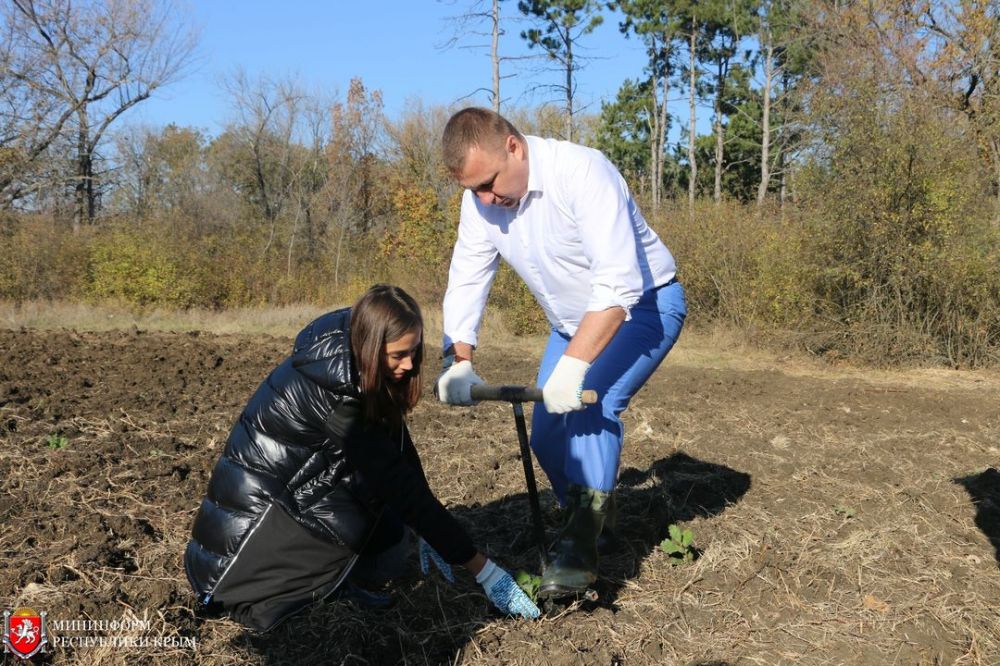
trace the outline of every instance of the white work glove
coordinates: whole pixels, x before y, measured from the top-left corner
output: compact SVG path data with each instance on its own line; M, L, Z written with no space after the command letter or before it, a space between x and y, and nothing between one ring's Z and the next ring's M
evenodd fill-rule
M552 414L560 414L585 409L582 400L583 380L591 364L580 359L564 355L559 360L543 388L543 397L546 410Z
M471 390L472 386L486 383L474 372L471 361L463 360L454 364L454 357L450 355L445 360L443 370L435 385L435 392L441 402L453 405L472 405Z
M487 559L486 563L481 572L476 576L476 580L482 587L491 603L502 612L512 615L518 615L525 619L537 619L540 615L540 611L536 605L517 584L507 571L498 566L491 560Z

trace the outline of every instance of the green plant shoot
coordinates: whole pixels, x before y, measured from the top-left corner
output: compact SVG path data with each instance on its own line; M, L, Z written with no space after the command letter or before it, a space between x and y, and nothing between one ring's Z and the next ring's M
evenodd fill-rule
M60 450L66 447L69 442L68 438L62 435L56 434L51 434L45 438L45 446L54 450Z
M669 556L670 565L675 565L692 562L696 556L696 550L693 546L693 532L689 529L681 530L676 524L672 524L668 527L669 537L660 542L660 549Z
M856 511L854 508L844 505L835 505L834 508L834 512L847 518L854 518L856 515Z
M537 598L541 580L540 576L534 575L520 569L515 575L515 581L517 584L533 602L537 602Z

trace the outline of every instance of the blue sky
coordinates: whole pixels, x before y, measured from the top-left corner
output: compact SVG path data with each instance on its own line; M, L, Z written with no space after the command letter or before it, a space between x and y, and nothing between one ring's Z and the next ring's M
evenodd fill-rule
M479 89L493 86L488 49L437 48L453 34L456 23L452 18L470 8L472 0L411 0L351 2L340 0L294 0L283 3L272 0L192 0L187 9L190 21L200 29L199 64L182 79L165 88L131 112L127 121L158 126L170 123L201 128L214 135L224 127L230 112L219 81L241 65L251 76L296 77L310 89L344 93L352 77L361 77L368 88L382 90L387 115L397 118L409 99L420 98L426 105L451 104ZM584 54L593 58L578 75L578 99L587 112L599 112L600 101L613 99L623 79L641 76L646 57L639 41L619 34L618 16L605 12L605 23L583 41ZM506 105L524 107L555 99L556 92L529 92L533 88L560 80L555 72L532 72L527 65L517 65L517 76L500 83ZM529 54L519 33L527 24L508 21L507 34L501 38L501 54L513 56ZM501 11L512 19L520 19L514 0L501 2ZM488 105L488 97L481 93L466 100L470 103ZM687 117L684 102L676 101L670 111ZM472 38L462 42L488 44L488 37ZM512 64L504 72L514 73Z

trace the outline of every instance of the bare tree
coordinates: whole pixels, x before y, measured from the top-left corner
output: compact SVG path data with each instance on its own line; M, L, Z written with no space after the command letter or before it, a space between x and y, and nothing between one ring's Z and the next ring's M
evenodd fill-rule
M489 91L493 110L499 114L502 100L500 87L502 79L511 78L512 74L502 75L501 70L502 63L520 58L500 55L500 39L505 33L502 27L501 14L501 0L473 0L467 12L447 19L454 31L452 35L440 48L451 48L471 38L490 38L489 45L478 43L464 43L460 48L479 49L489 48L492 78L492 87ZM487 89L479 87L469 95Z
M30 32L25 28L23 19L15 4L4 3L1 8L4 34L0 42L0 69L4 74L0 79L0 197L4 205L9 206L37 193L40 176L52 165L42 165L47 151L61 135L66 124L76 111L76 105L64 105L59 103L58 91L47 77L38 49L29 48Z
M209 196L206 170L204 166L205 139L197 129L169 124L165 127L156 129L132 126L115 133L114 150L115 177L111 187L113 193L112 202L116 211L132 215L140 221L161 214L173 216L179 214L188 219L197 219L200 215L204 197Z
M306 255L315 255L317 195L327 185L328 169L324 153L329 142L330 124L330 104L323 97L308 94L298 82L290 79L273 80L266 77L252 80L239 69L223 83L228 91L235 117L222 136L215 140L216 161L226 174L226 180L242 194L244 203L251 212L251 217L265 224L261 254L263 259L286 238L286 275L292 276L296 243L304 235Z
M373 227L381 202L379 164L385 138L385 121L381 91L368 89L359 77L351 81L345 101L333 104L331 111L331 140L326 147L326 152L329 176L324 192L332 218L332 225L338 233L334 263L334 282L339 288L344 245L349 233L360 233L368 231Z
M275 80L265 77L252 81L241 68L223 82L236 118L234 123L226 129L235 137L236 144L248 159L241 160L244 171L235 179L244 182L253 205L258 208L261 217L271 225L271 236L273 240L274 224L289 196L289 183L288 170L291 159L293 136L299 116L299 108L306 97L293 80Z
M96 152L109 127L129 109L149 98L155 90L177 78L192 61L196 40L195 32L177 17L182 15L166 0L104 0L75 5L69 0L11 0L14 9L7 14L17 66L11 77L25 86L43 114L30 148L22 159L28 162L39 158L61 133L71 132L75 143L73 230L94 219L96 213L95 160Z
M296 195L293 222L287 250L286 277L291 278L293 270L294 252L296 241L300 233L304 236L307 259L315 259L316 249L316 216L317 200L328 176L328 171L324 153L325 148L329 141L330 120L329 105L321 99L309 98L305 103L302 114L302 121L304 149L294 172L293 182Z
M493 87L493 101L494 111L499 114L501 101L500 90L500 79L499 38L501 33L500 28L500 21L499 0L492 0L492 11L490 16L492 29L491 32L491 55Z

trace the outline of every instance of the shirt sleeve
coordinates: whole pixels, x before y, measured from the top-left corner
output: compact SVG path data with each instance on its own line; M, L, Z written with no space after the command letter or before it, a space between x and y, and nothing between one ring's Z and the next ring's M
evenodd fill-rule
M364 482L379 499L394 510L403 522L421 536L450 564L461 564L473 558L476 550L467 532L432 493L411 442L405 447L401 447L398 438L390 438L383 428L366 425L357 405L345 404L339 406L327 424L332 433L341 439L346 461L364 477Z
M453 253L449 273L448 287L443 302L443 348L447 348L456 342L465 342L475 346L478 339L478 333L490 288L495 277L499 263L499 252L486 233L485 224L478 212L470 191L466 191L462 201L458 236Z
M586 311L600 311L617 306L625 310L627 321L630 317L630 309L639 301L644 289L644 278L638 250L639 245L632 219L633 203L625 181L611 163L601 156L594 156L580 162L575 169L568 170L569 186L573 193L569 200L580 229L584 253L591 266L590 296ZM647 265L645 272L650 273Z

